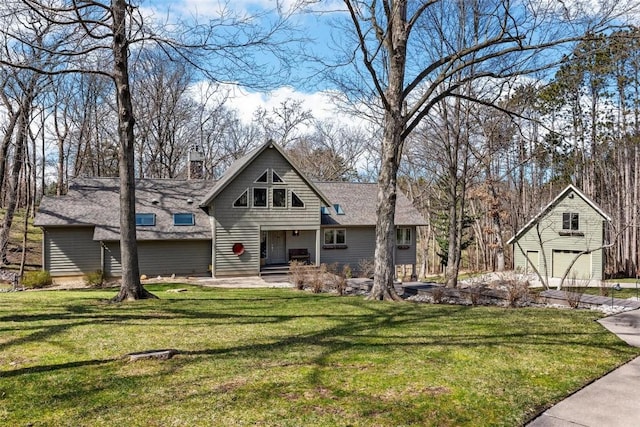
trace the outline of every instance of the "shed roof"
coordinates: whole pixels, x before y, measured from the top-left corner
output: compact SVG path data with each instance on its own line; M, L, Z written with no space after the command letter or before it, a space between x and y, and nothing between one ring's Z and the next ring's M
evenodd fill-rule
M512 244L531 228L534 224L551 211L557 204L572 192L574 193L582 199L596 212L606 220L610 222L612 220L610 216L605 213L598 205L585 195L576 187L570 184L550 202L534 217L526 224L512 237L507 242L507 244Z

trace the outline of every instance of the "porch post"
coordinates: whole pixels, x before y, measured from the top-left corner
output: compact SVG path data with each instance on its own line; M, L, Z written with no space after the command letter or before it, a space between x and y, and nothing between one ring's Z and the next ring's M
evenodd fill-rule
M315 265L318 266L320 265L320 261L321 239L321 229L317 227L316 232L316 248Z

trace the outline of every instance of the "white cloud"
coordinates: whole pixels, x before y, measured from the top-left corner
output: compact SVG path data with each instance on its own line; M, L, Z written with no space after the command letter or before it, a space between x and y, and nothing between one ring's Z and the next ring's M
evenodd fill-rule
M332 97L329 92L324 92L306 93L298 91L291 87L282 87L268 93L260 92L252 92L236 86L227 86L230 95L226 105L237 111L241 120L245 123L250 123L256 110L260 108L270 111L275 108L279 107L282 103L288 99L299 101L303 109L310 110L315 118L320 120L327 119L341 120L348 121L344 116L340 114Z

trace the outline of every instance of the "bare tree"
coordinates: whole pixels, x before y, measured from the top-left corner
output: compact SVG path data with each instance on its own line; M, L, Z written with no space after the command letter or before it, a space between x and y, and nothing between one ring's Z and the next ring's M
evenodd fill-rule
M363 129L356 126L341 125L332 121L324 120L314 120L312 129L298 141L290 145L287 151L304 173L313 179L321 181L359 181L358 165L361 161L370 138Z
M122 278L120 291L113 301L153 297L140 283L135 222L135 178L134 174L135 122L131 96L132 88L129 73L129 59L132 44L139 43L142 50L147 46L159 46L170 60L183 61L198 67L202 72L219 80L229 79L232 70L237 82L240 70L246 70L246 76L261 78L264 85L268 77L277 74L277 70L260 65L248 51L259 48L263 55L277 54L288 40L279 39L280 31L286 28L287 16L279 15L260 28L254 20L232 15L230 9L224 7L218 19L212 19L206 24L192 24L187 32L181 28L172 34L165 28L144 22L141 9L132 0L90 0L79 2L72 0L8 0L2 32L7 39L19 44L36 48L56 58L57 63L46 67L40 62L28 62L16 54L0 58L0 63L14 67L50 74L87 73L104 76L114 82L118 129L118 163L120 182L120 244L122 268ZM30 36L21 31L21 24L30 15L31 21L56 27L57 33L53 43L37 47ZM111 69L105 69L104 64L114 64Z
M372 1L344 0L350 17L349 27L355 35L358 63L353 60L353 43L344 60L351 64L362 64L351 81L343 79L345 89L354 89L352 94L361 100L379 99L382 121L381 165L378 186L375 269L375 277L371 299L398 299L393 287L393 241L397 175L405 140L434 106L447 97L458 97L493 105L499 88L471 93L464 90L472 82L495 80L530 73L548 67L549 55L539 55L543 49L574 41L588 29L593 31L603 27L617 10L607 3L594 19L579 15L561 2L557 5L547 1L518 2L504 1L448 1L426 0L418 2L382 0Z
M254 115L254 120L262 130L263 134L263 140L272 139L284 148L293 143L300 140L301 135L304 134L304 127L311 125L313 118L311 111L304 109L301 101L287 98L278 105L270 110L259 108Z

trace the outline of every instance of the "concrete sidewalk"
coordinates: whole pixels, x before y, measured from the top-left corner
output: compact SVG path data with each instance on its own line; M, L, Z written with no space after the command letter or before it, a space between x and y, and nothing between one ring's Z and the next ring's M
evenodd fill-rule
M540 427L581 426L592 427L635 427L640 426L640 361L639 357L597 380L549 409L531 422L527 426ZM621 338L630 345L640 347L640 309L623 313L598 320L604 327Z

